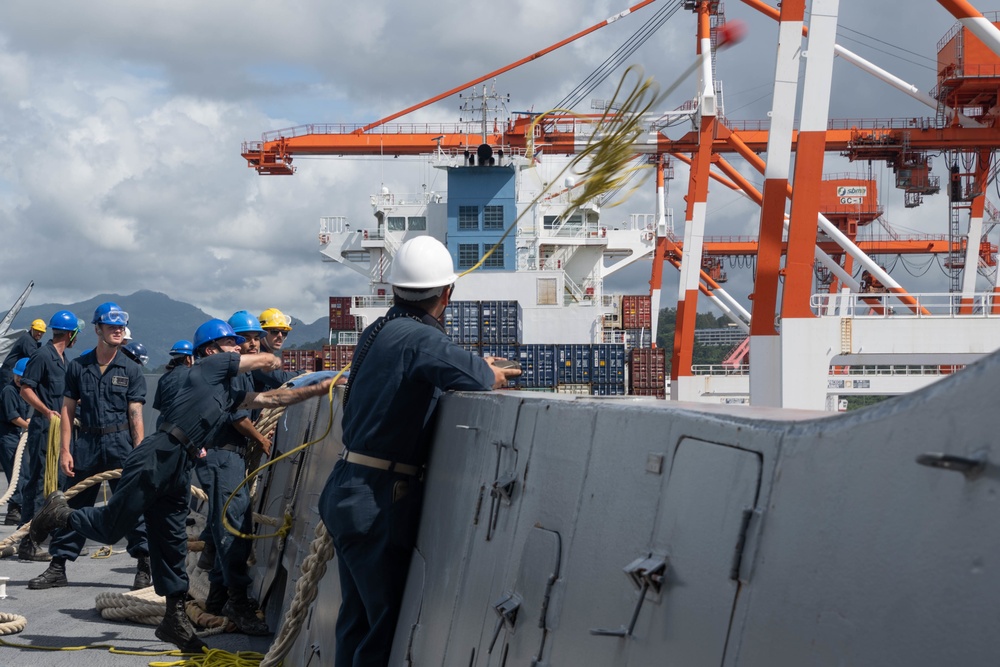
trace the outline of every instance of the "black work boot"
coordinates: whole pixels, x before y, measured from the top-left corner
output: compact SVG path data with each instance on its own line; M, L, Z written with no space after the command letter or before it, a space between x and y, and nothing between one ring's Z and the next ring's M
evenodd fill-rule
M228 588L224 584L211 583L208 595L205 601L205 608L207 612L216 616L222 615L223 608L229 598Z
M207 648L206 644L195 634L195 630L185 611L184 596L168 596L166 600L166 612L162 621L155 631L155 636L162 641L173 644L179 648L183 653L200 654Z
M137 558L136 574L132 585L131 590L137 590L146 588L152 585L150 559L149 555L144 555Z
M67 499L62 491L53 491L47 498L43 506L35 515L30 524L30 537L34 543L39 544L46 539L52 531L66 527L70 514L74 511L68 505Z
M229 599L222 608L222 614L234 623L240 632L250 635L262 636L271 634L265 622L257 616L256 611L257 606L248 598L245 590L229 588Z
M66 559L61 557L53 557L47 569L40 575L28 581L28 588L34 590L47 589L57 587L63 587L68 585L68 581L65 573L65 567Z
M19 544L17 553L19 560L43 562L51 560L51 556L45 551L39 549L33 541L30 536L24 536Z
M4 525L11 526L15 526L20 525L21 513L21 507L16 503L9 503L4 521Z

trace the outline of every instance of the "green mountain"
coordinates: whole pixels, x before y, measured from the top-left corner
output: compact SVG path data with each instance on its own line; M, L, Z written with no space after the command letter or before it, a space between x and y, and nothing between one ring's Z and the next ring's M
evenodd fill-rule
M47 322L55 311L68 309L87 323L68 355L70 359L94 347L97 341L93 328L89 323L97 306L107 300L117 303L130 315L129 327L134 340L145 345L150 356L147 370L152 371L166 364L169 359L168 351L174 342L180 339L192 340L196 328L212 316L189 304L175 300L164 294L147 290L140 290L130 295L102 294L85 301L68 304L25 305L14 320L12 328L25 330L35 318L39 318ZM287 343L289 347L297 347L315 341L326 340L328 333L328 323L326 318L321 318L309 326L293 318L293 331Z

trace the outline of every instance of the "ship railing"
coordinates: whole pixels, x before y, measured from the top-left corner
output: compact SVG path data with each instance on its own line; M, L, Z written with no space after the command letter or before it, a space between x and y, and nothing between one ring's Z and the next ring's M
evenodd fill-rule
M930 128L938 126L937 120L930 117L893 117L889 118L839 119L829 119L827 129L832 130L869 130ZM748 132L753 131L767 131L770 127L770 120L732 120L726 119L726 126L732 130Z
M750 364L743 364L731 366L726 366L719 364L698 364L691 367L693 375L731 376L737 376L748 375L750 371Z
M574 303L578 303L584 300L585 296L584 290L571 279L569 275L564 273L564 281L566 292L565 301L567 305Z
M354 331L335 331L331 330L329 337L329 345L357 345L359 340L360 332Z
M386 207L409 205L423 205L445 201L445 193L440 193L428 191L414 193L379 193L370 195L370 202L372 206L381 208Z
M324 216L320 218L319 241L323 246L331 242L333 235L338 235L351 231L346 216Z
M469 145L474 146L480 144L481 126L480 122L461 122L457 123L388 123L367 131L364 135L411 135L418 134L447 135L467 134L471 135ZM294 126L262 133L262 142L270 142L285 138L291 138L312 135L346 135L359 134L365 126L361 124L343 123L318 123Z
M602 226L598 224L590 223L579 225L580 224L567 223L555 229L545 229L540 235L540 237L555 238L596 238L603 235Z
M385 295L360 295L352 297L353 301L352 309L367 308L387 308L393 305L393 298L391 294Z
M853 376L935 376L946 375L962 369L965 365L868 365L846 366L831 366L829 372L830 377ZM727 366L719 364L699 364L691 366L693 375L731 376L748 375L750 370L750 364L743 364L735 366Z
M980 318L998 318L995 308L1000 311L1000 297L992 293L977 293L967 299L958 293L910 293L906 295L914 300L913 304L902 303L895 294L887 292L865 292L861 293L825 293L812 295L810 302L812 312L818 316L885 319Z
M928 364L926 365L873 365L831 366L829 375L834 377L839 376L937 376L949 374L964 368L964 365L948 365Z

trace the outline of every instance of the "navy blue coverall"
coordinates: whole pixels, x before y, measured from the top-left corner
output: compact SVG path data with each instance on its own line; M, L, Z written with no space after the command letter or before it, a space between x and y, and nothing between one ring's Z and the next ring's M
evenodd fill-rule
M231 405L242 403L246 394L232 392L231 381L238 373L240 358L239 353L218 353L199 359L191 368L179 367L170 374L181 374L179 391L164 408L164 421L159 430L146 437L127 457L118 486L105 506L76 509L69 517L68 526L88 538L106 544L113 544L122 538L144 513L148 532L153 584L157 594L170 597L185 595L188 589L188 577L185 567L187 549L186 522L192 469L225 420Z
M336 667L382 666L387 665L412 551L416 542L422 499L421 478L342 461L337 461L320 497L319 512L335 544L343 600L336 626ZM442 390L490 390L495 374L484 360L450 341L439 322L421 310L396 305L386 316L394 318L377 334L364 360L357 366L361 345L355 350L349 396L343 415L343 442L349 451L403 464L423 466L427 460L431 430L428 425ZM362 344L380 322L376 322L361 335ZM400 317L404 313L420 318Z
M91 350L67 364L64 397L77 401L80 425L71 446L74 464L74 476L65 480L65 489L94 475L123 467L126 458L133 448L132 434L128 420L128 404L145 402L146 385L141 366L122 353L116 353L102 374L95 351ZM75 561L87 540L84 536L67 529L55 532L50 542L49 554ZM128 533L127 553L136 558L148 555L145 527L141 515L137 524ZM68 501L74 509L93 505L100 490L100 485L94 485L82 491ZM121 480L109 480L109 486L114 492Z
M187 374L178 371L182 370L185 366L180 366L169 371L162 375L158 381L152 405L153 408L158 411L156 426L158 430L164 419L164 406L169 404L179 391L179 384Z
M39 398L46 407L56 412L61 410L65 388L66 364L64 358L58 351L51 340L33 353L22 377L22 387L28 387L35 391ZM22 490L22 522L26 523L31 520L43 501L42 490L46 457L48 432L50 423L48 415L35 414L29 424L26 448L28 457L27 474Z
M12 477L17 446L23 430L10 422L18 418L27 420L31 410L26 401L20 396L18 387L12 382L0 388L0 463L9 485ZM8 501L12 504L21 506L21 489L23 482L23 477L19 479L17 488ZM22 473L27 469L22 455Z
M225 503L246 477L246 465L245 456L248 444L246 436L237 431L233 424L242 419L253 419L250 410L229 411L225 421L207 450L207 456L197 462L195 471L202 489L208 495L208 513L206 527L216 548L216 559L208 575L211 583L245 591L251 583L247 562L251 548L250 540L233 536L222 524L222 511ZM244 534L252 532L252 511L248 485L243 485L231 500L226 514L229 524ZM232 380L233 391L244 394L254 391L251 373L242 373Z
M26 357L30 357L40 346L40 342L35 340L29 331L26 331L17 339L0 365L0 386L5 386L13 381L13 368L20 359Z

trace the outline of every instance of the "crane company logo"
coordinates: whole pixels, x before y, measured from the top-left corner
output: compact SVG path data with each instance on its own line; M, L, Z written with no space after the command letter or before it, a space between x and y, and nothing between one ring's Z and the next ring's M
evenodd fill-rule
M837 196L841 205L859 205L863 203L863 198L867 196L867 186L837 186Z

